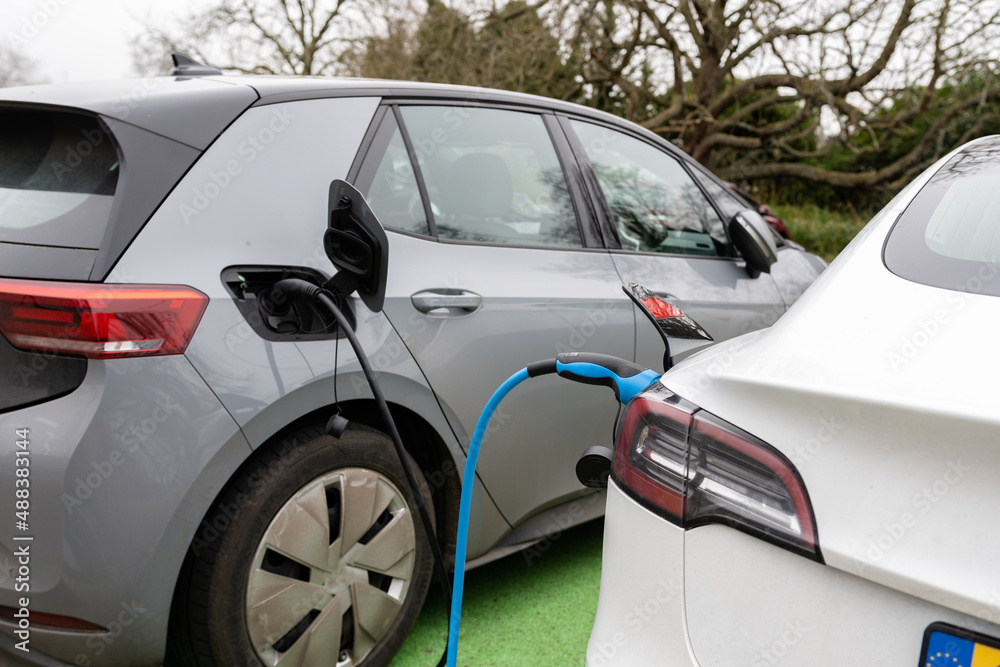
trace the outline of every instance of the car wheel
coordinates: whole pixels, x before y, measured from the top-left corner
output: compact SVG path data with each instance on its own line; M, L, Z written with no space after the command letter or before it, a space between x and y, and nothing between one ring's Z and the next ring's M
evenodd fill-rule
M386 665L399 649L419 613L431 579L433 559L414 501L389 437L366 427L353 425L337 440L317 427L292 434L238 475L205 521L188 557L186 595L178 597L186 618L173 624L170 635L186 634L189 646L174 655L187 655L198 666L281 665L337 667ZM414 465L426 503L430 504L430 491Z

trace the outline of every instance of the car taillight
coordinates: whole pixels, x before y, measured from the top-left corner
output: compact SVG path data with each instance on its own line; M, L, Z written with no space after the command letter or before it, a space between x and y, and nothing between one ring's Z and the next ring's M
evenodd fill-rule
M686 316L680 309L658 297L651 296L640 299L642 303L656 319L662 319L684 317Z
M803 483L794 467L782 454L754 436L678 397L660 386L636 397L629 405L618 436L613 468L614 478L623 489L648 508L685 529L712 523L725 524L821 562L813 511Z
M100 359L141 356L178 354L184 351L207 306L209 297L189 287L148 285L116 285L0 279L0 331L13 346L25 350L39 350L54 354L65 354Z

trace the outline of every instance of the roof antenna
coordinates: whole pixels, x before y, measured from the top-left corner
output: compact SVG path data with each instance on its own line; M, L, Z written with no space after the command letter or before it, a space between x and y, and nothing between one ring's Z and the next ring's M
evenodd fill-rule
M171 56L174 66L170 76L196 76L223 75L222 71L216 68L205 65L195 60L185 53L177 51L173 51Z

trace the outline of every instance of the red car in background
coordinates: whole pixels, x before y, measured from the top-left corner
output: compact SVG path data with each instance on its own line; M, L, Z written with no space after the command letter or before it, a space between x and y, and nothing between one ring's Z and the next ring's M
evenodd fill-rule
M782 219L774 214L769 206L760 203L751 195L745 190L741 188L733 182L726 182L726 185L735 193L750 204L776 232L786 239L790 238L789 232L787 226Z

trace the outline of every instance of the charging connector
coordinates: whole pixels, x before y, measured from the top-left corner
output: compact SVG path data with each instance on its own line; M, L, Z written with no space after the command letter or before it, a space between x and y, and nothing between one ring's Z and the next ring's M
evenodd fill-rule
M587 384L609 386L621 404L626 404L636 395L660 378L660 374L628 361L610 355L574 352L561 354L554 358L532 363L508 378L494 393L482 411L470 443L463 478L448 640L447 667L456 667L460 628L471 499L479 450L493 414L505 396L518 385L530 378L548 374L556 374L570 380Z

